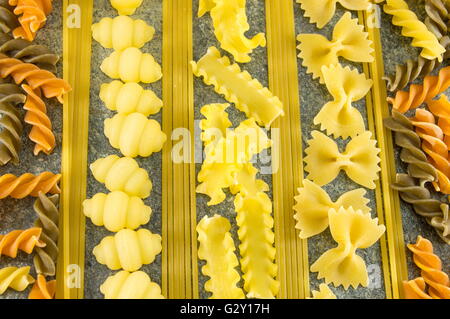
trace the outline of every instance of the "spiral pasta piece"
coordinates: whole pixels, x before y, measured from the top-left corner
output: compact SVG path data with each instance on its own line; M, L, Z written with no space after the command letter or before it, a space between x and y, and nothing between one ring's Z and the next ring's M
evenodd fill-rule
M141 271L137 271L132 273L125 271L121 271L107 278L105 282L100 286L100 290L104 295L106 299L164 299L161 293L161 289L158 284L152 282L147 274Z
M128 114L137 112L147 116L158 113L163 105L162 100L158 98L154 92L150 90L144 90L143 87L136 83L123 83L117 80L106 84L107 83L101 85L100 94L100 98L105 104L107 108L113 111L117 111L119 113Z
M21 146L21 137L23 129L20 113L18 111L14 106L9 103L0 103L0 116L1 114L0 123L0 165L5 165L10 162L16 165L19 163L19 153Z
M7 267L0 270L0 296L9 288L10 288L16 291L24 291L30 284L34 283L33 277L29 275L30 267L26 266L27 267L16 268L18 267Z
M39 192L38 197L34 203L33 208L38 218L35 223L35 226L42 228L40 240L45 243L45 247L36 247L33 262L37 273L46 276L54 276L56 272L56 261L58 256L59 220L59 211L58 207L59 199L59 195L46 196L43 192Z
M428 286L428 294L435 299L450 299L450 283L449 276L442 271L442 263L439 257L433 253L433 247L431 242L419 235L415 244L408 244L408 248L413 254L414 263L421 269L421 275Z
M407 299L433 299L431 296L426 293L426 284L423 278L419 277L409 281L404 281L403 284L404 298Z
M146 170L139 167L138 163L133 159L128 157L119 158L117 155L111 155L107 157L99 159L90 165L90 169L95 179L101 183L104 183L107 189L111 191L122 191L131 196L137 196L141 198L146 198L149 196L152 189L152 183Z
M18 230L12 231L8 234L0 235L0 256L3 255L13 258L16 258L19 250L26 252L26 253L30 255L35 247L45 247L45 243L39 240L39 238L42 232L41 228L36 227L25 230Z
M115 51L103 61L100 68L107 76L113 79L119 79L125 82L135 82L152 83L161 79L162 75L161 66L157 63L152 55L148 53L143 53L137 48L130 47L122 51Z
M0 28L4 33L8 33L13 30L20 26L20 24L18 20L18 18L14 13L14 7L9 5L9 0L0 0Z
M145 205L143 201L138 196L130 196L125 193L119 191L115 191L108 194L98 193L91 199L86 199L83 203L84 214L91 219L94 224L98 226L103 226L110 231L117 232L124 228L135 229L149 222L152 211L150 207Z
M39 274L32 288L28 297L28 299L54 299L54 298L56 291L56 280L52 280L47 282L45 276Z
M449 4L444 0L425 0L425 11L427 16L425 20L425 23L428 29L435 34L439 41L443 37L447 35L448 31L448 27L447 25L449 18L449 12L448 8Z
M26 173L20 176L16 176L12 174L7 174L0 177L0 199L8 197L19 199L25 198L27 196L37 197L39 192L55 194L60 194L60 189L58 183L62 175L49 172L44 172L39 175L35 175L28 173Z
M155 152L160 152L167 139L166 134L161 130L161 126L156 120L150 119L139 113L133 113L128 115L122 114L116 114L113 118L105 120L104 132L113 147L120 150L123 155L130 157L136 157L138 156L147 157L151 155Z
M438 125L442 130L444 134L444 141L450 151L450 102L447 96L443 94L438 100L431 100L427 102L428 109L438 118Z
M134 14L137 8L141 6L143 0L110 0L112 7L116 9L117 10L119 15L130 15Z
M15 38L23 38L30 41L33 41L35 37L38 30L43 27L47 19L47 16L51 13L52 9L52 0L9 0L10 5L15 6L14 14L21 17L18 19L21 25L12 31Z
M152 234L148 229L139 229L137 232L129 229L122 229L113 236L107 236L94 248L93 253L99 263L106 265L109 269L114 270L122 269L130 272L135 271L142 267L142 265L152 263L157 255L161 252L162 248L161 243L161 236L157 234Z
M426 25L418 19L414 12L410 11L407 3L403 0L386 0L386 4L384 6L384 12L393 16L392 22L393 24L402 28L402 35L412 38L412 46L422 48L421 56L429 60L438 59L439 62L442 62L442 55L445 51L445 49L439 42L435 35L430 31L428 29Z

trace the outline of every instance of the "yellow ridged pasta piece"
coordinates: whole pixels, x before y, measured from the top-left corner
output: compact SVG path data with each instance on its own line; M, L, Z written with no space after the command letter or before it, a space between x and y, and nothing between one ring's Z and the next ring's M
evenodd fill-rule
M135 271L142 267L142 265L152 263L157 255L161 252L161 236L157 234L152 234L148 229L139 229L137 232L129 229L122 229L113 236L107 236L94 248L93 253L99 263L106 265L109 269L114 270L123 269L130 272Z
M334 294L328 286L329 285L324 284L320 284L319 289L319 291L312 291L312 296L314 297L307 299L337 299L336 295Z
M0 296L9 288L10 288L16 291L24 291L30 284L34 283L34 279L29 275L30 267L26 266L27 267L16 268L18 267L7 267L0 270Z
M261 192L269 192L269 185L262 180L256 178L258 171L251 163L246 163L241 165L235 176L235 184L230 186L230 190L233 195L239 193L245 196L255 196Z
M201 113L206 119L201 119L199 126L202 131L201 135L201 139L206 147L212 142L218 142L221 138L226 136L227 130L233 125L229 119L228 114L226 110L231 104L209 104L201 107Z
M147 274L141 271L137 271L132 273L125 271L121 271L112 276L109 276L106 280L100 287L100 292L105 295L105 299L164 299L161 293L161 289L158 284L152 282Z
M150 219L152 211L150 207L145 205L143 201L138 196L130 196L123 192L119 191L115 191L108 194L99 193L94 195L92 199L86 199L83 203L84 214L91 219L94 224L98 226L103 226L110 231L117 232L125 228L132 229L132 230L148 223Z
M149 196L152 189L152 183L146 170L139 167L138 163L133 159L128 157L123 157L121 158L115 155L111 155L104 158L100 158L90 165L90 169L96 180L105 184L106 188L111 191L122 191L131 196L137 196L141 198L146 198Z
M133 113L128 115L122 114L118 114L111 118L105 120L104 133L114 148L119 149L124 156L133 157L141 156L146 158L155 152L160 152L167 138L166 134L162 132L160 124L156 120L150 119L139 113Z
M146 90L138 84L132 82L123 84L121 81L116 80L109 83L102 84L99 95L101 100L105 103L106 107L111 110L119 113L128 114L136 112L143 114L145 116L153 115L159 112L163 105L162 101L153 91L148 89Z
M125 82L135 82L152 83L161 79L162 75L161 66L157 63L152 55L148 53L143 53L137 48L130 47L122 51L115 51L103 61L100 68L107 76L113 79L119 79Z
M242 299L245 297L242 289L237 287L237 284L240 280L240 276L236 269L239 263L235 254L236 249L230 233L231 225L227 219L218 215L216 215L210 218L206 216L199 222L196 229L198 234L199 247L198 252L198 258L207 262L201 269L203 274L210 278L205 284L205 290L212 293L210 299Z
M110 0L112 7L116 9L117 10L119 15L130 15L134 14L137 8L141 6L143 0Z
M112 48L117 51L121 51L131 47L140 48L153 39L155 29L144 21L140 19L135 20L126 16L118 16L114 18L106 17L102 19L97 23L92 25L93 38L101 44L105 48L111 49Z

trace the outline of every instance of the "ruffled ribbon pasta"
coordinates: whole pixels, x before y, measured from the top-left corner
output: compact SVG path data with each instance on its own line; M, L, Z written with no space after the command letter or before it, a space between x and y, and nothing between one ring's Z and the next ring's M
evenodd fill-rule
M365 128L364 120L361 114L356 108L352 106L352 102L358 101L367 95L372 86L373 81L366 78L364 74L360 74L356 69L344 68L339 64L322 67L322 73L324 81L328 90L335 100L327 103L323 106L321 110L314 119L314 125L321 124L321 130L326 130L328 135L332 135L336 138L341 136L344 140L349 137L353 137L364 132Z
M308 178L320 186L327 184L336 178L340 170L344 170L349 178L361 185L370 189L374 189L375 185L374 181L378 179L378 172L381 170L378 164L380 160L378 155L380 151L376 146L376 140L371 139L372 133L367 131L351 140L347 145L344 152L340 153L336 143L324 134L318 131L313 131L311 134L313 138L308 141L309 147L304 151L307 155L304 160L306 164L305 171L309 173Z
M226 136L227 130L232 124L228 117L226 110L231 104L210 104L202 107L201 110L201 114L206 118L201 120L199 126L202 131L201 135L201 139L206 147L212 142L217 142L221 138Z
M347 290L350 285L356 288L359 284L367 288L368 282L368 275L365 262L361 257L356 254L356 249L364 249L373 245L382 235L385 231L385 225L378 225L378 218L372 219L370 215L359 210L355 210L351 207L347 209L341 207L337 212L334 208L329 210L330 230L334 240L338 243L337 247L329 250L322 255L311 267L311 272L318 272L318 279L324 278L326 283L332 283L337 287L341 285Z
M320 83L324 83L323 75L321 70L322 66L327 66L334 65L339 63L339 56L354 62L373 62L374 58L371 53L375 50L371 47L372 41L368 39L368 33L363 31L363 26L358 24L357 19L352 19L351 14L347 11L334 27L333 35L331 41L319 34L302 34L298 35L297 40L301 43L297 46L300 51L299 56L303 61L302 65L307 68L307 73L312 73L313 79L320 78Z

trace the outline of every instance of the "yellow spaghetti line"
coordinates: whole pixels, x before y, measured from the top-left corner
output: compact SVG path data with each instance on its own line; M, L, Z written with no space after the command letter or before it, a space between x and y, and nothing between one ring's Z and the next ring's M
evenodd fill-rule
M269 85L272 92L280 98L284 105L285 115L274 123L273 128L278 129L280 134L277 147L278 152L273 151L273 167L279 169L273 173L274 211L275 227L275 237L277 253L276 261L279 269L278 278L281 284L280 291L278 297L295 299L309 297L309 272L307 242L297 236L294 225L293 212L294 198L296 190L301 184L303 177L300 118L300 110L295 31L294 22L293 3L289 0L266 0L269 78Z

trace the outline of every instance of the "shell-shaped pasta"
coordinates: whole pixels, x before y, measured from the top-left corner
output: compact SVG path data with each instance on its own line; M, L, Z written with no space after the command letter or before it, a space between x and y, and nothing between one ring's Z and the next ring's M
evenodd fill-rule
M47 282L45 276L39 274L32 288L28 297L28 299L54 299L54 298L56 291L56 280L52 280Z
M300 230L299 237L305 239L320 233L326 229L329 226L328 213L331 208L338 209L341 207L347 208L352 207L357 210L360 210L368 214L371 210L367 205L370 201L365 197L366 191L362 188L349 191L340 196L335 203L324 190L314 183L304 178L303 183L303 187L298 189L299 195L295 196L296 204L293 209L297 212L294 216L297 222L295 227Z
M124 228L135 229L149 222L152 211L150 207L145 205L143 201L138 196L130 196L123 192L119 191L115 191L108 194L99 193L95 195L91 199L87 199L83 202L84 214L91 219L94 224L98 226L103 226L110 231L117 232Z
M361 185L374 190L375 186L374 181L378 179L378 172L381 170L379 166L380 159L378 155L380 151L376 146L376 140L371 138L371 132L367 131L362 134L355 137L347 144L346 150L342 153L339 152L337 145L334 141L319 131L313 131L311 134L313 138L308 141L309 147L304 151L307 155L304 160L306 164L305 169L309 174L308 178L320 186L327 184L336 178L340 170L344 170L349 178Z
M109 269L114 270L123 269L130 272L135 271L142 267L142 265L152 263L157 255L161 252L161 236L157 234L152 234L148 229L139 229L137 232L129 229L122 229L113 236L107 236L93 249L93 253L97 261L101 264L105 264Z
M138 163L133 158L125 157L120 158L115 155L111 155L104 158L100 158L90 165L91 171L97 181L104 183L107 189L111 191L122 191L131 196L137 196L141 198L146 198L149 196L152 189L152 183L146 170L139 167Z
M140 48L153 39L155 29L144 21L140 19L133 19L127 16L120 15L114 18L106 17L102 19L97 23L92 25L93 38L101 44L105 48L112 48L117 51L121 51L127 48L132 47Z
M316 260L311 267L311 272L318 272L318 279L324 278L327 284L332 283L337 287L341 285L347 290L350 285L355 288L359 285L366 287L368 284L368 275L365 262L362 257L356 254L356 250L370 247L382 236L385 231L385 225L378 225L378 218L372 219L370 214L364 213L359 210L355 210L351 207L346 210L342 206L339 210L329 209L329 220L331 233L338 246L329 250Z
M122 51L115 51L103 61L100 68L106 75L113 79L119 79L125 82L135 82L152 83L161 79L162 75L161 66L157 63L152 55L148 53L143 53L137 48L130 47Z
M123 84L121 81L116 80L109 83L102 84L99 95L101 100L105 103L106 107L111 110L119 113L128 114L136 112L140 113L146 116L152 115L158 113L164 104L151 89L144 90L144 88L138 84L132 82Z
M167 138L166 134L162 132L160 124L156 120L150 119L139 113L133 113L128 115L122 114L118 114L111 118L105 120L104 132L113 147L119 149L123 155L130 157L136 157L138 156L147 157L156 152L160 152Z
M307 298L309 299L337 299L336 295L334 294L328 286L327 284L320 284L319 289L319 291L312 291L313 298Z
M235 252L236 249L230 233L231 225L227 219L218 215L216 215L210 218L206 216L198 223L197 228L199 245L198 254L199 259L207 261L205 265L201 268L203 275L211 278L205 284L205 290L212 293L210 299L244 299L244 294L242 289L237 287L237 284L240 280L240 276L235 268L239 265Z
M18 267L7 267L0 270L0 296L9 288L10 288L16 291L24 291L30 284L34 283L34 279L29 275L30 267L26 266L27 267L16 268Z
M206 118L201 120L199 126L202 131L201 135L201 139L204 143L205 146L207 146L212 142L217 142L221 137L226 137L227 129L233 125L229 119L228 114L226 110L231 104L209 104L201 107L201 114Z
M112 276L109 276L106 280L100 287L101 293L105 295L105 299L164 299L161 293L161 289L158 284L152 282L147 274L141 271L137 271L132 273L125 271L121 271Z
M117 10L119 15L133 15L138 7L140 7L143 1L144 0L110 0L112 7L116 9Z

